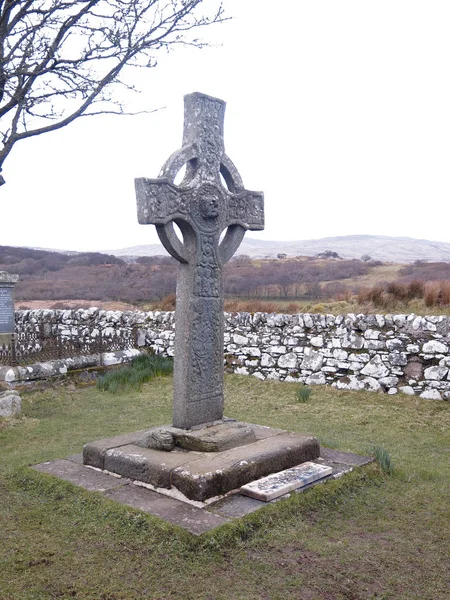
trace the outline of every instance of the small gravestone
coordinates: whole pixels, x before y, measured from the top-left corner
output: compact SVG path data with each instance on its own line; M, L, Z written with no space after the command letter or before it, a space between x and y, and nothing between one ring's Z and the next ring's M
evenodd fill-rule
M167 251L179 262L177 284L175 323L173 426L187 429L193 426L222 419L223 415L223 300L222 267L235 253L243 238L246 230L260 230L264 228L263 193L246 190L237 169L225 153L223 135L225 102L200 93L185 95L185 108L183 146L170 157L163 167L158 179L136 178L137 209L139 224L155 224L160 239ZM184 165L186 169L182 182L178 185L173 182ZM174 224L181 230L183 242L176 236Z
M21 412L21 399L19 395L14 391L0 392L0 417L13 417L17 415Z
M0 271L0 348L3 354L7 354L9 359L9 364L15 364L14 339L15 322L14 299L14 287L19 279L18 275Z

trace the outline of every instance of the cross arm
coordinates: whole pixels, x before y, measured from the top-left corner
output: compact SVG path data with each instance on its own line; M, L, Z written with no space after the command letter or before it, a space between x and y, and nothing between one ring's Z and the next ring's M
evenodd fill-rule
M227 206L227 225L239 225L246 230L264 230L264 196L262 192L257 192L244 190L236 194L231 195L228 199Z
M135 182L138 222L141 224L148 224L163 225L178 218L186 218L187 211L185 200L187 191L181 190L167 178L152 179L146 178L136 178Z

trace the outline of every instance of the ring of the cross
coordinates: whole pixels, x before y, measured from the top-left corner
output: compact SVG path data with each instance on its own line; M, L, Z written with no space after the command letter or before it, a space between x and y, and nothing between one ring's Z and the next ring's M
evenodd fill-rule
M186 165L189 173L189 165L191 173L195 173L195 162L198 158L198 150L194 142L174 152L165 163L162 168L159 177L165 177L174 183L177 176L181 169ZM170 222L156 228L161 241L170 254L181 262L189 262L188 250L180 241L176 235L173 222ZM240 225L234 224L227 227L223 238L218 247L219 259L223 265L233 256L245 236L245 229ZM219 171L228 192L235 194L244 190L243 181L236 167L229 157L224 153L221 158ZM219 214L218 206L213 202L208 206L203 206L204 216L206 221L215 219L215 213ZM211 217L205 217L206 212ZM205 204L209 203L205 199Z
M183 147L172 154L162 167L159 177L165 177L174 182L181 169L186 165L192 165L192 168L195 172L195 162L198 158L198 151L194 143ZM221 158L220 167L220 172L228 190L232 193L236 193L244 189L242 179L235 165L227 155L223 154Z

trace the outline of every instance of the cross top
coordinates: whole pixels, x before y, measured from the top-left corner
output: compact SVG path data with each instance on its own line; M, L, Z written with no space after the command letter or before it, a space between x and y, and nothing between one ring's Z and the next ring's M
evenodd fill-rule
M245 190L240 176L235 166L225 153L223 137L225 102L200 93L185 96L183 147L170 156L162 168L158 179L136 178L136 187L139 224L155 224L162 243L168 252L180 262L191 263L196 260L198 242L203 232L217 237L217 260L222 265L232 257L242 240L246 230L260 230L264 228L263 194ZM186 170L184 178L179 186L174 184L175 177L185 164ZM182 232L184 243L180 242L174 231L173 223L177 224ZM218 238L225 228L227 232L220 245ZM224 188L220 174L225 184Z
M246 230L260 230L264 228L263 194L246 190L237 169L225 153L223 135L225 102L198 92L185 96L183 147L170 156L157 179L141 178L135 180L139 224L155 224L160 240L166 249L179 263L177 285L176 312L173 419L174 426L184 428L221 419L223 415L223 307L222 266L232 257L242 240ZM186 169L181 185L174 184L177 175L184 165ZM183 242L175 234L174 223L182 230Z

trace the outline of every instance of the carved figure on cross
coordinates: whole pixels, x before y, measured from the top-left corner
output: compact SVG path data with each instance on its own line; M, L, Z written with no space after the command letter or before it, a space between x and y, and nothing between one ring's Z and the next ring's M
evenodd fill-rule
M158 179L136 178L138 221L142 224L154 224L162 244L179 263L177 283L176 311L173 419L174 426L184 428L221 419L223 415L223 298L222 267L235 253L243 238L246 230L260 230L264 228L263 193L246 190L237 169L225 153L223 135L225 102L200 93L185 95L185 106L183 146L165 162ZM182 182L178 185L174 183L177 175L185 165L186 169ZM178 225L183 237L182 242L175 233L174 224Z

